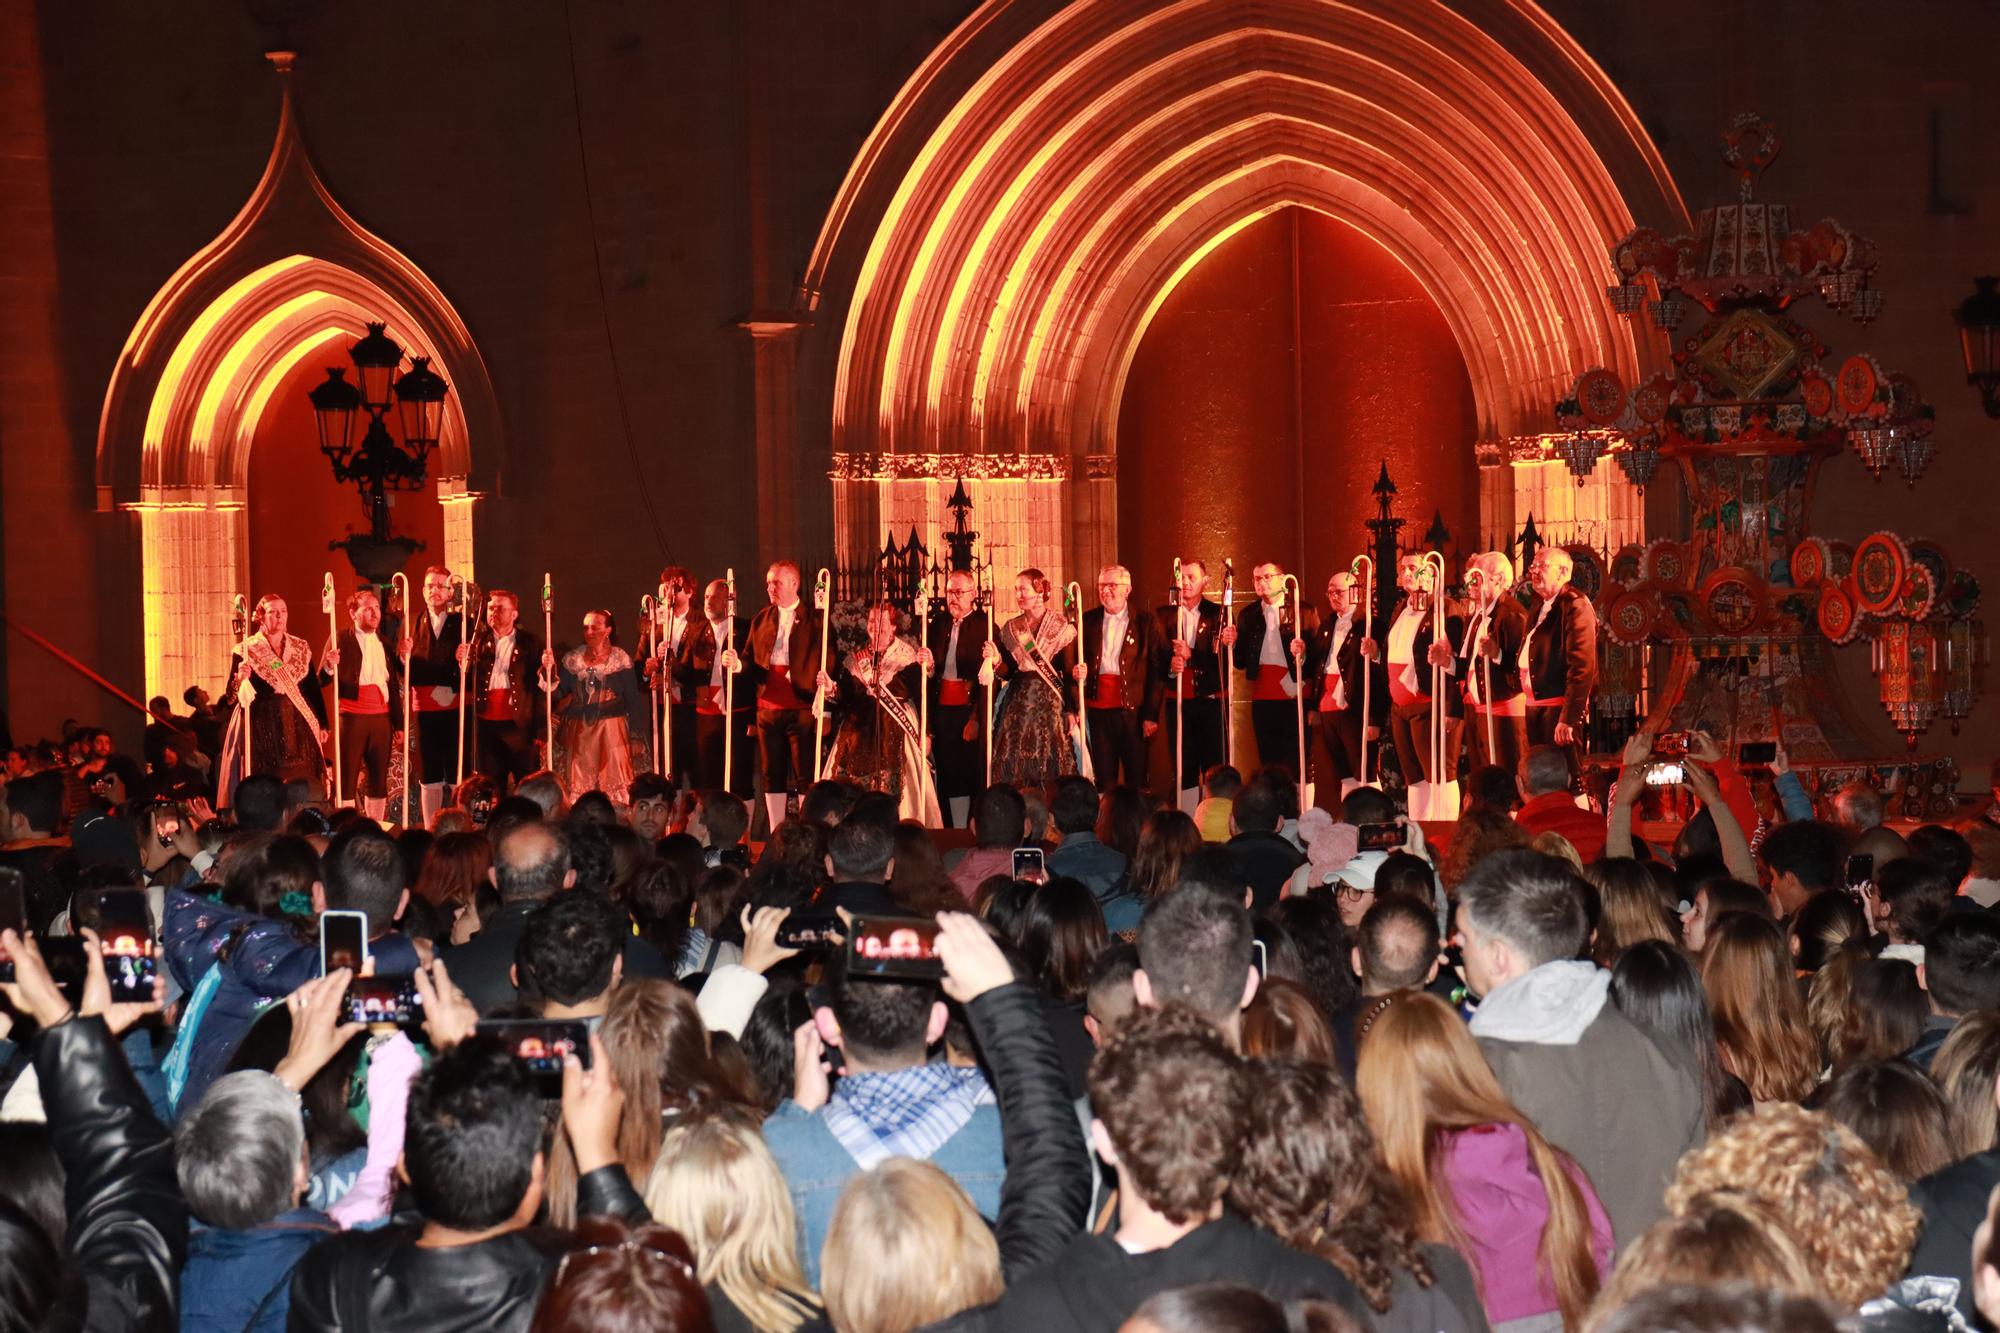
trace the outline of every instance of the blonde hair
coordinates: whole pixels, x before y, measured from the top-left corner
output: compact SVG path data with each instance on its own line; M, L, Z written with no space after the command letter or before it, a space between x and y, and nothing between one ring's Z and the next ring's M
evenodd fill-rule
M666 1132L656 1162L644 1185L645 1202L656 1220L685 1236L697 1256L697 1274L703 1285L715 1284L760 1333L791 1333L817 1310L796 1252L796 1216L784 1178L755 1121L733 1108L694 1112L676 1119Z
M1574 845L1564 836L1552 830L1547 830L1532 836L1528 845L1534 851L1566 861L1578 872L1582 873L1585 867L1581 857Z
M893 1157L848 1181L835 1206L821 1258L822 1293L830 1320L838 1333L907 1333L998 1297L1002 1289L1000 1258L994 1235L956 1182L931 1163Z
M1591 1333L1643 1291L1662 1285L1713 1286L1736 1281L1793 1296L1817 1297L1819 1285L1805 1251L1770 1206L1743 1194L1727 1191L1693 1197L1683 1213L1657 1221L1623 1252L1613 1273L1593 1305L1584 1329Z
M1556 1293L1565 1328L1577 1327L1599 1285L1588 1206L1573 1174L1574 1162L1546 1141L1532 1122L1509 1101L1460 1017L1435 996L1421 993L1399 997L1382 1012L1359 1049L1357 1081L1364 1112L1388 1168L1408 1202L1418 1239L1468 1249L1437 1159L1453 1133L1481 1125L1508 1124L1523 1132L1548 1204L1548 1218L1539 1240L1538 1257L1544 1286Z
M1671 1215L1688 1215L1708 1196L1730 1190L1768 1205L1802 1246L1815 1280L1815 1291L1851 1310L1878 1296L1905 1272L1921 1220L1904 1187L1855 1133L1829 1116L1787 1103L1773 1103L1731 1119L1703 1145L1684 1154L1664 1198Z
M1966 1015L1958 1021L1933 1060L1932 1075L1950 1105L1950 1132L1954 1157L1961 1158L1993 1149L2000 1140L2000 1108L1996 1108L1996 1080L2000 1080L2000 1012L1981 1010Z

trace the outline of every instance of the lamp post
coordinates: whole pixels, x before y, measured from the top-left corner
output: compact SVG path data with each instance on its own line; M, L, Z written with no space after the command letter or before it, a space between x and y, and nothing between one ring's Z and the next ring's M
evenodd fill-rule
M1954 320L1958 327L1968 382L1979 390L1983 407L1989 417L2000 419L2000 289L2000 276L1975 277L1976 292L1954 309Z
M309 393L316 420L319 446L339 483L356 485L371 524L368 535L353 534L344 541L329 543L329 549L344 549L358 574L372 582L382 582L422 545L412 538L392 536L389 509L391 491L415 491L425 481L428 455L438 442L448 384L430 368L428 357L411 357L410 369L397 377L404 350L386 336L384 323L370 322L365 336L348 349L359 384L349 380L344 368L328 367L327 378ZM399 445L386 426L390 408L396 408L403 442ZM355 437L363 412L367 420L358 442Z

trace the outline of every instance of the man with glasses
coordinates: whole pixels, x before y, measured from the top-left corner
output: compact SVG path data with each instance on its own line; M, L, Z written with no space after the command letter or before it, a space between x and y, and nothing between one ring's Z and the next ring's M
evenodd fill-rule
M983 644L988 637L986 611L980 608L976 579L970 571L956 569L946 579L943 614L934 614L926 630L924 656L931 694L931 754L934 761L938 799L950 826L965 828L972 798L983 788L985 779L980 731L983 711L974 702Z
M1537 551L1528 573L1535 600L1528 609L1530 625L1516 662L1527 703L1527 738L1531 745L1553 744L1567 752L1573 784L1579 769L1577 757L1585 738L1589 702L1597 676L1597 620L1590 599L1571 585L1573 558L1561 548L1543 546Z
M1166 651L1157 618L1133 611L1130 605L1132 577L1123 565L1107 565L1099 572L1097 587L1100 606L1083 614L1082 648L1073 671L1075 679L1084 682L1091 757L1100 792L1121 781L1138 788L1146 787L1146 744L1157 731L1163 686L1158 663Z

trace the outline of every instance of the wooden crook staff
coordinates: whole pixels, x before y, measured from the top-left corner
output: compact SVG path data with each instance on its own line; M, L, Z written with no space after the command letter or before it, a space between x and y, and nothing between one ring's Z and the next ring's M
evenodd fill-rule
M1294 653L1288 643L1286 654L1297 677L1294 695L1296 722L1296 740L1298 800L1301 813L1307 808L1307 754L1305 742L1305 685L1302 654ZM1278 610L1281 626L1287 595L1293 610L1293 638L1303 637L1303 607L1300 583L1294 574L1281 575L1280 586L1281 595Z
M829 570L822 567L815 576L814 601L820 622L820 650L815 677L827 673L831 615L832 576ZM812 772L802 785L801 790L819 780L823 770L825 725L827 700L825 690L816 685L814 704L814 763Z
M412 802L417 776L415 771L413 742L416 725L411 678L412 655L414 647L413 607L409 582L406 574L398 570L391 578L392 597L399 609L399 634L403 644L403 717L404 727L403 760L404 764L402 826L411 827Z
M1373 662L1365 653L1362 658L1362 705L1358 783L1362 786L1368 786L1368 731L1372 715L1372 696ZM1362 641L1364 646L1371 641L1374 594L1375 565L1371 557L1364 553L1355 557L1350 566L1350 575L1363 579L1362 624Z

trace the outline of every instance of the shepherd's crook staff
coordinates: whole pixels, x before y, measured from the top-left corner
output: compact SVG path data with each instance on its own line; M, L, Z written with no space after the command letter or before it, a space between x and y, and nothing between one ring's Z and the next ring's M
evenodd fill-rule
M1372 660L1365 652L1362 656L1362 701L1361 734L1358 785L1368 786L1368 739L1367 734L1372 716ZM1371 642L1375 568L1373 558L1364 553L1356 556L1350 566L1350 575L1359 578L1365 565L1364 595L1362 605L1362 642L1364 646Z
M1065 607L1074 617L1072 623L1077 636L1078 659L1082 657L1083 644L1081 635L1082 607L1082 591L1079 582L1071 581L1065 588ZM1086 680L1089 668L1079 660L1079 665L1085 665L1084 676L1076 680L1079 711L1079 734L1083 751L1087 756L1089 747L1089 726L1087 716Z
M471 641L470 632L471 585L463 578L454 578L459 602L460 632L458 703L457 765L454 792L463 785L466 747L467 685Z
M1303 652L1288 645L1288 652L1298 677L1297 688L1294 692L1298 767L1298 787L1299 807L1302 812L1307 806L1307 753L1305 743L1305 718L1304 709L1305 683L1303 667ZM1289 597L1293 612L1293 640L1301 639L1303 630L1303 611L1300 587L1297 577L1288 573L1281 577L1281 601L1278 609L1281 623L1285 605L1285 588L1289 586Z
M555 762L554 749L554 696L560 674L551 675L545 668L540 684L545 694L545 766L553 771ZM542 592L542 605L545 623L545 652L553 655L553 589L551 573L545 571Z
M333 808L337 810L342 805L342 775L340 741L339 692L338 667L336 663L335 676L335 691L331 722L334 776L333 781ZM329 646L337 649L338 628L335 611L335 587L333 574L329 571L324 574L322 589L322 609L329 621Z
M659 699L660 677L663 671L663 663L656 661L658 642L657 610L658 604L653 594L645 594L641 600L641 612L646 628L645 657L652 669L650 677L649 708L652 752L657 772L666 777L665 764L660 747L661 740Z
M1481 673L1480 707L1485 716L1486 754L1490 761L1495 755L1495 721L1492 705L1490 663L1484 650L1485 641L1492 628L1490 617L1493 607L1489 604L1482 613L1481 630L1471 649L1478 656ZM1477 589L1481 603L1486 603L1485 572L1476 567L1467 574L1468 590Z
M1176 655L1176 660L1183 660L1183 666L1174 672L1175 710L1174 782L1176 804L1181 799L1179 793L1183 783L1184 743L1184 720L1183 699L1185 672L1186 641L1181 637L1181 585L1182 569L1180 556L1174 558L1173 580L1169 603L1174 612L1175 646L1184 650Z
M919 730L922 740L920 746L928 762L930 739L928 724L928 688L932 668L928 662L920 667ZM915 613L916 617L915 634L919 647L927 650L928 632L929 594L920 586L915 595Z
M404 739L403 743L404 779L402 826L408 828L411 822L411 805L416 775L414 770L412 744L415 727L410 669L413 649L413 631L410 623L412 611L408 577L399 570L391 578L392 598L400 608L398 627L403 646L403 703Z
M983 738L984 742L985 786L992 786L993 758L994 690L998 667L994 661L982 658L985 671L984 691L985 695ZM993 581L989 547L987 563L982 571L985 585L982 595L985 611L986 633L986 646L990 649L994 642L996 590Z
M814 593L815 606L821 621L819 669L816 675L824 673L828 661L832 580L831 572L823 566L816 575ZM802 784L801 790L819 780L822 772L826 707L826 696L824 688L816 688L813 708L815 717L814 762L813 770L807 781Z
M1446 710L1444 690L1445 670L1443 664L1433 663L1431 668L1432 680L1432 698L1430 735L1432 764L1430 778L1435 787L1442 786L1446 746L1443 731L1444 715ZM1435 570L1432 580L1431 603L1433 622L1433 644L1446 643L1443 589L1446 569L1442 553L1427 550L1421 557L1425 573Z
M725 791L733 792L733 739L736 728L733 701L735 673L725 661L723 674L724 749L723 786ZM734 655L734 623L736 616L736 588L732 566L726 570L727 605L724 653Z
M1233 666L1230 655L1230 647L1218 641L1217 655L1223 683L1223 698L1224 764L1233 764ZM1233 597L1233 559L1224 558L1225 571L1223 601L1225 628L1234 628Z

